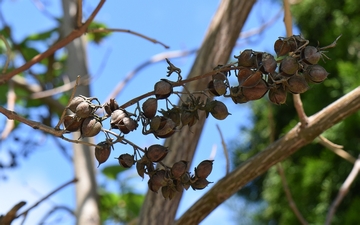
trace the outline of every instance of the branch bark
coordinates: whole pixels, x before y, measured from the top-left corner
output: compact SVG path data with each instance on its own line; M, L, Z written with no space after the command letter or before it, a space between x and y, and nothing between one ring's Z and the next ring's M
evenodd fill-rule
M241 30L255 1L256 0L239 0L235 1L229 0L223 0L220 5L211 23L202 45L198 52L193 66L187 78L198 76L212 70L216 66L220 64L226 64L235 45ZM190 129L185 127L179 132L175 134L170 138L166 140L165 144L171 151L164 160L164 164L171 165L176 161L183 160L192 161L205 121L205 115L199 114L200 120ZM139 224L153 225L162 224L166 225L174 223L175 215L183 193L178 193L171 201L167 201L159 194L148 191L140 215L140 220ZM191 82L187 84L187 89L190 91L205 89L210 78L206 80L202 79L197 81ZM184 222L183 224L191 224Z
M236 169L216 183L208 192L185 212L183 216L176 221L175 225L190 224L197 224L209 214L218 206L239 190L246 184L262 174L275 164L282 161L297 151L302 147L314 140L315 138L328 129L360 109L360 86L351 92L339 99L316 114L308 118L308 127L302 128L300 122L281 138L270 145L265 149L236 168Z

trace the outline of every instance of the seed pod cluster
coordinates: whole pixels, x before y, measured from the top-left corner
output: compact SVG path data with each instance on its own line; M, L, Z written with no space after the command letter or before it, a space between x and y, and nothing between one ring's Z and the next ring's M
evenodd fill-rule
M80 130L81 136L79 137L92 137L97 135L101 131L102 125L100 118L95 114L96 110L102 107L100 104L95 104L91 101L95 100L98 102L97 98L91 98L79 95L73 98L69 103L67 108L73 113L64 117L64 122L63 122L66 132L74 132Z

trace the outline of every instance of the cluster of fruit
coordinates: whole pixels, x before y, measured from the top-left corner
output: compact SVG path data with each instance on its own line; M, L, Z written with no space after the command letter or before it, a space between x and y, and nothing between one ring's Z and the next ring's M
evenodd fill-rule
M95 98L90 98L82 96L78 96L72 99L67 108L71 111L70 115L65 116L63 123L66 131L71 132L80 130L81 137L89 137L96 136L101 130L106 134L106 140L98 143L95 149L95 156L100 165L108 160L112 149L115 143L130 144L134 150L133 155L126 153L122 154L117 158L121 166L129 168L136 164L136 168L140 177L144 178L145 173L149 176L148 186L151 191L157 192L161 189L162 195L166 198L172 199L174 194L183 188L187 190L190 186L195 190L204 188L210 183L207 179L212 170L213 160L204 160L196 167L193 176L187 170L188 162L182 160L174 163L172 167L163 164L162 160L166 157L169 151L168 147L156 144L144 149L129 141L124 136L130 132L136 130L140 122L143 135L152 134L157 138L168 138L185 126L192 127L199 119L199 112L204 111L207 118L210 114L218 120L224 120L229 114L227 107L222 101L213 100L213 96L220 96L231 97L234 103L243 103L262 98L268 91L270 101L276 104L285 104L287 92L298 94L307 91L309 87L308 82L319 83L326 79L328 74L324 68L317 64L324 55L322 50L335 46L336 42L328 46L320 48L308 45L309 41L297 35L287 38L279 38L275 43L274 48L277 55L277 59L269 53L250 50L243 51L239 56L235 56L237 63L216 67L206 89L191 93L183 86L188 95L186 99L181 98L178 106L173 105L168 98L174 94L179 94L172 89L185 81L181 81L180 69L176 67L167 60L169 67L168 77L173 72L179 73L178 83L162 79L154 85L154 95L144 100L140 108L140 102L132 114L119 106L117 102L113 99L103 105ZM235 71L239 85L230 87L229 82L230 71ZM101 123L110 117L110 130L104 129ZM166 109L158 109L158 101L166 100ZM103 109L105 114L102 118L96 114L98 109ZM111 130L120 130L119 135ZM155 164L160 165L156 169ZM111 139L110 135L116 137ZM93 103L95 100L98 104Z
M214 75L212 80L208 85L209 90L216 96L222 95L226 97L231 97L234 103L245 103L252 100L256 100L262 98L268 91L269 100L276 104L283 104L286 102L287 92L294 94L298 94L303 93L309 89L309 83L320 83L326 79L328 75L327 71L321 66L317 64L322 57L325 57L323 50L335 46L336 41L331 45L321 48L308 45L309 41L298 35L285 38L279 38L274 45L274 49L277 55L277 58L270 54L265 52L257 52L250 49L245 50L239 55L234 57L237 59L237 65L228 67L232 70L235 70L238 82L237 86L229 87L227 79L228 73L218 73ZM228 89L231 94L226 94Z

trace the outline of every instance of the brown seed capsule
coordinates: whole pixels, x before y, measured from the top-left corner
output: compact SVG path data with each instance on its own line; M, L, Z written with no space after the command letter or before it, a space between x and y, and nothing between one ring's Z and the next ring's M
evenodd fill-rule
M182 126L184 126L188 125L190 127L194 125L198 120L198 114L197 110L192 112L187 110L183 110L185 111L182 111L181 116L181 120Z
M279 56L283 56L289 53L291 49L291 48L288 42L281 39L279 39L275 42L274 47L274 49L278 57Z
M92 116L90 117L85 118L81 126L80 133L81 131L81 137L92 137L96 135L101 131L102 125L100 121L95 117Z
M281 75L287 76L291 76L295 74L299 68L299 64L296 58L289 56L285 56L287 57L283 58L280 64L280 71L284 73Z
M227 88L223 80L217 79L212 79L208 84L208 88L211 93L216 96L220 96L226 93L226 90Z
M210 112L214 118L219 120L223 120L229 115L230 115L226 106L223 102L215 100L207 102L207 103L205 107L208 113L209 112Z
M138 173L139 176L143 178L144 178L145 170L145 166L147 165L143 162L139 161L136 163L136 169Z
M265 53L263 54L262 55L262 65L265 72L268 73L272 74L276 72L275 71L277 67L277 63L275 59L271 54Z
M70 115L66 115L64 118L64 124L65 130L70 132L74 132L80 129L82 123L84 119L82 119L78 120L75 116L74 114Z
M148 182L148 186L150 190L157 193L159 189L167 184L166 179L166 171L164 170L158 170L151 176Z
M287 94L286 89L280 84L275 87L277 88L270 89L268 96L269 96L269 100L275 104L279 105L280 104L284 104L286 102Z
M200 179L199 179L195 181L195 182L191 184L191 187L195 190L201 190L208 186L209 183L212 183L208 181L204 178Z
M252 50L251 49L247 49L240 53L242 54L238 55L240 56L234 57L238 59L238 66L251 67L253 67L255 64L255 57Z
M173 92L173 88L171 84L168 82L164 80L160 80L162 81L158 81L155 85L154 88L155 95L157 99L165 99L169 97L172 93Z
M158 105L157 103L157 99L155 98L149 98L143 103L142 108L143 112L145 117L150 119L154 117L156 114Z
M304 77L299 75L295 75L291 77L287 80L287 88L289 91L290 92L294 94L299 94L303 93L309 89L309 86Z
M195 176L199 178L203 178L204 179L208 177L212 170L214 160L203 160L195 169Z
M129 117L126 117L122 119L118 125L118 126L120 130L121 131L125 134L130 133L128 132L135 130L138 126L138 122L133 119Z
M165 158L168 152L168 148L158 144L154 144L156 145L151 145L147 150L146 148L146 153L145 153L147 158L152 162L158 162Z
M91 116L94 111L93 107L87 102L85 101L81 102L76 108L75 113L78 118L86 118L90 116Z
M248 101L253 100L257 100L261 98L267 93L268 89L267 83L262 79L260 79L259 83L255 86L250 88L242 87L242 93L243 95Z
M172 120L168 118L166 119L161 121L160 125L158 129L154 131L154 134L159 137L168 137L168 135L172 135L175 131L174 128L175 130L176 125L173 120Z
M188 163L187 161L181 160L182 161L175 162L171 168L171 174L174 179L178 179L184 174L185 174L187 169Z
M244 103L248 102L248 101L244 95L242 93L242 88L238 86L234 86L236 87L231 87L230 90L230 96L234 103L236 104L240 103Z
M306 46L302 51L301 56L303 60L307 63L312 65L317 64L321 57L321 53L316 47L312 46Z
M320 83L324 81L327 77L329 74L322 66L315 64L317 65L312 65L307 67L304 74L306 78L315 83Z
M123 154L122 154L117 158L119 162L119 164L125 168L130 168L134 163L134 156L127 153Z
M249 78L254 72L248 68L244 67L240 68L242 69L239 69L237 76L238 80L240 86L244 84L242 83Z
M98 167L103 163L106 162L110 155L111 144L108 143L104 141L99 143L98 143L96 147L95 148L95 157L99 164Z
M73 112L75 113L76 111L76 107L81 103L85 101L85 99L84 98L80 96L77 96L73 98L70 102L68 106L68 110L69 109Z

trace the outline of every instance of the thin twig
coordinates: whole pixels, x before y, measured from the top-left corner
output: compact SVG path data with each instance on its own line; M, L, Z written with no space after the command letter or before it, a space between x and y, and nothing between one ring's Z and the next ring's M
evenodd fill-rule
M303 128L307 126L308 122L308 118L305 113L302 102L300 96L300 94L293 94L293 96L294 106L296 110L301 124L300 128ZM286 29L286 33L288 37L292 36L293 35L292 30L292 18L290 9L290 5L288 0L283 0L284 8L284 21Z
M109 102L109 99L116 98L121 92L129 81L134 78L136 74L138 74L141 70L150 65L164 60L167 58L174 58L183 57L194 53L198 50L196 49L192 49L194 50L182 51L178 51L166 52L158 54L153 56L148 60L144 62L139 65L133 70L129 72L121 82L117 84L117 85L110 93L105 102Z
M226 176L229 173L230 169L230 163L229 156L226 144L222 133L220 128L218 124L216 124L216 126L218 130L221 140L222 146L223 146L223 150L226 161Z
M64 85L51 89L44 91L34 93L30 95L30 98L33 99L39 99L55 95L61 93L65 92L75 87L76 85L77 80L76 80L64 84ZM84 85L88 85L90 82L90 77L86 77L86 78L80 80L78 85L82 84Z
M353 165L356 161L356 158L351 155L347 152L343 150L343 146L332 143L332 142L321 135L318 138L320 144L327 148L329 150L333 152L342 158L352 163Z
M15 108L16 95L14 89L14 85L12 80L10 80L9 83L9 89L7 95L7 107L8 109L13 111ZM9 118L6 122L6 124L1 134L0 139L1 140L2 140L6 139L13 129L14 127L14 120L9 120Z
M62 123L64 119L67 109L70 104L71 101L74 97L76 90L77 87L79 83L80 77L81 76L77 76L76 80L75 81L75 85L73 89L72 93L67 106L63 111L61 116L56 126L55 127L56 130L60 130L60 126Z
M94 29L91 29L86 32L89 33L102 33L117 32L121 32L133 34L133 35L138 36L147 40L155 44L159 44L163 46L163 47L167 49L170 47L163 43L158 41L157 40L144 35L127 29L123 29L107 28L98 28Z
M59 49L65 46L69 43L73 41L75 39L83 35L86 31L88 27L101 8L105 2L107 0L100 0L99 4L97 6L92 13L85 23L78 29L74 29L70 34L63 39L57 42L52 46L49 48L44 52L32 58L32 59L21 66L11 71L4 75L0 76L0 84L4 84L5 83L11 78L17 74L28 69L35 64L46 58L52 54Z
M65 183L51 192L47 195L42 198L38 201L32 206L20 214L15 217L18 218L23 215L25 215L31 210L37 206L42 202L57 192L64 188L70 184L77 182L78 180L77 178L73 178L73 179Z
M348 192L351 185L355 179L358 174L360 170L360 156L356 161L353 167L353 168L344 182L341 187L336 198L331 205L327 215L325 225L330 225L330 224L335 213L337 208L341 202Z
M302 225L307 225L308 223L304 218L298 209L295 202L292 197L292 195L289 188L284 172L283 168L280 162L276 166L278 172L281 178L282 184L290 207Z
M49 217L55 212L59 210L63 210L67 212L73 216L75 217L75 212L72 210L67 206L56 206L52 209L40 220L39 225L48 224L44 222L46 221L45 220Z

